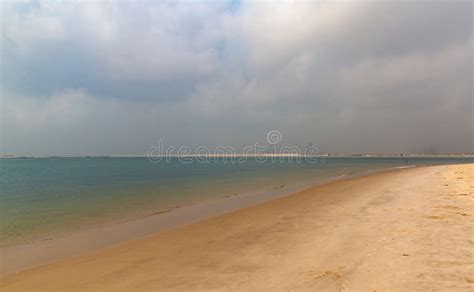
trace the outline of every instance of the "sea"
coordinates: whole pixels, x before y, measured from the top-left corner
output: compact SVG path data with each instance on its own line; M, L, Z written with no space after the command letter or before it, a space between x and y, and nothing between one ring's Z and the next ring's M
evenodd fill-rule
M194 159L183 161L177 157L159 161L151 161L145 157L49 157L45 158L0 158L0 247L33 242L59 234L148 216L207 201L224 200L228 198L286 189L290 190L292 186L307 186L317 184L355 174L362 174L394 168L427 165L474 163L473 157L319 157L310 161L293 157L260 159L256 157L248 158L243 161L221 157L214 157L205 161Z

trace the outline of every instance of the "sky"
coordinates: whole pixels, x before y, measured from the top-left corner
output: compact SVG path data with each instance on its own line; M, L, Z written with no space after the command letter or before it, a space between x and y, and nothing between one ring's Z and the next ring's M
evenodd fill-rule
M349 152L403 153L412 152L474 152L473 61L473 1L365 1L361 2L307 1L265 2L231 1L95 1L83 2L57 1L1 2L1 120L1 153L21 155L93 155L146 154L148 148L162 139L167 146L232 146L237 148L264 142L268 130L279 130L282 135L281 145L315 145L321 153Z

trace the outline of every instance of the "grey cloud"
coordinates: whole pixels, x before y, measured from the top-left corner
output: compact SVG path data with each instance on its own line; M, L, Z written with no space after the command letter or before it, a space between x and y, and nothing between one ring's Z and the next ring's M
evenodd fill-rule
M110 153L144 153L147 147L161 137L173 144L238 146L258 142L270 128L283 131L285 144L304 144L312 142L324 151L414 152L432 146L441 151L474 151L472 73L472 2L387 2L345 3L341 2L243 3L235 10L217 3L194 4L187 2L153 4L147 2L79 4L71 6L61 4L8 6L2 14L2 108L3 152L77 154Z

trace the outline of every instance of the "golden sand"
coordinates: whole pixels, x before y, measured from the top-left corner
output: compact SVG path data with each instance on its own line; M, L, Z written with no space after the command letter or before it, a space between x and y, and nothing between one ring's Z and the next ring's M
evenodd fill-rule
M402 291L411 290L474 290L474 165L463 165L423 167L393 171L317 186L283 198L172 230L164 233L115 245L81 256L62 260L8 276L0 281L0 290L82 290L95 291L140 290L170 290L185 291L206 290L283 291L294 290L398 290Z

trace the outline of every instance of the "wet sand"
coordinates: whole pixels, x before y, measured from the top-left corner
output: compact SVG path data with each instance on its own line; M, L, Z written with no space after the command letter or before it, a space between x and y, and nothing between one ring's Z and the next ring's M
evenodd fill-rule
M143 238L129 241L6 276L0 282L0 290L94 290L98 291L123 290L176 290L180 291L199 290L346 290L474 290L474 164L464 165L422 167L392 171L316 186L289 196Z
M55 234L30 243L0 247L0 278L5 275L20 271L70 256L76 256L111 245L133 239L142 238L147 235L156 234L175 228L237 210L245 208L274 199L285 196L310 187L306 184L296 185L292 186L278 187L269 191L258 191L236 196L232 195L224 198L202 202L194 205L185 206L145 216L141 218L131 219L126 218L114 223L81 230L77 230L70 233Z

